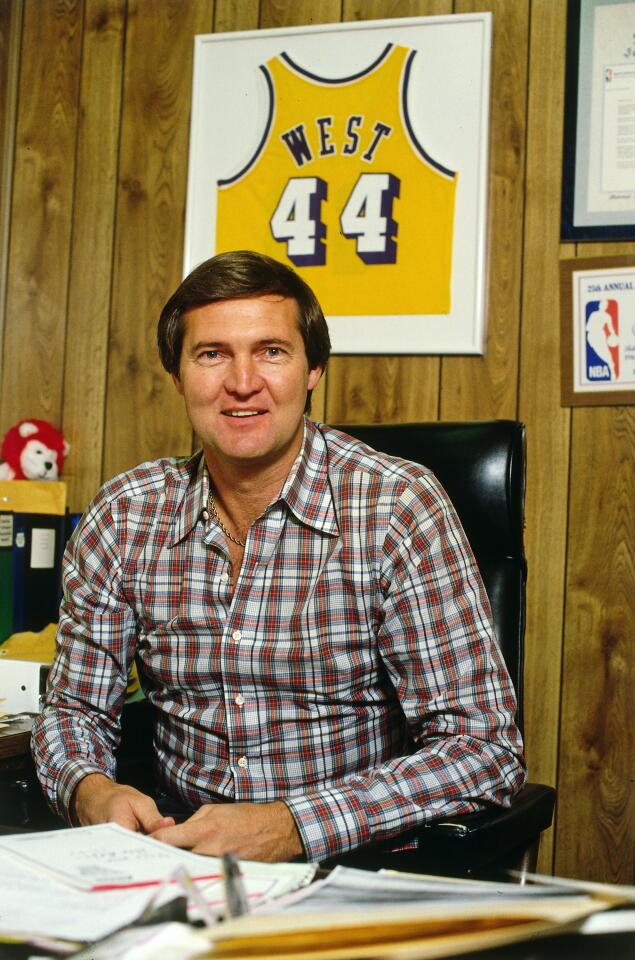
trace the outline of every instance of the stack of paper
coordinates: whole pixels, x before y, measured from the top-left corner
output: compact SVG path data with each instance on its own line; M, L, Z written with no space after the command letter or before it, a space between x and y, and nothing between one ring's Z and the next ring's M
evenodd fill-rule
M13 834L0 837L0 937L30 940L45 937L81 943L101 939L114 931L134 922L147 911L149 901L155 908L184 893L171 877L179 866L193 879L208 908L217 915L223 910L224 900L220 861L216 858L196 855L161 843L149 837L130 832L114 824L36 833ZM316 869L306 864L263 864L244 861L241 865L248 898L255 905L295 889L313 878ZM196 909L190 905L187 918L196 916Z
M420 876L369 872L337 868L326 879L264 908L265 914L229 921L204 932L210 943L209 958L247 957L257 960L279 956L289 960L369 960L374 957L390 960L444 957L476 951L577 927L590 915L624 899L619 887L605 888L600 896L569 887L564 880L549 886L531 886L460 881Z
M251 911L250 915L215 924L225 904L220 860L196 855L110 825L0 837L0 939L12 938L36 943L53 940L58 953L70 944L88 944L81 960L137 960L199 957L304 960L410 960L451 956L580 927L593 913L635 898L633 889L546 878L535 886L473 882L385 872L373 873L338 867L327 877L307 886L314 877L314 868L305 864L240 863ZM186 924L202 916L211 923L198 931ZM138 926L139 922L156 924L150 928Z

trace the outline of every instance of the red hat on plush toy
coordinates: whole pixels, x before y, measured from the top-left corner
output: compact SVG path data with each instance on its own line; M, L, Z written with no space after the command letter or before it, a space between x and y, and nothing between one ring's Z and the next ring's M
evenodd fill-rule
M50 422L34 419L20 421L9 429L4 437L1 450L0 479L57 480L70 447L60 432Z

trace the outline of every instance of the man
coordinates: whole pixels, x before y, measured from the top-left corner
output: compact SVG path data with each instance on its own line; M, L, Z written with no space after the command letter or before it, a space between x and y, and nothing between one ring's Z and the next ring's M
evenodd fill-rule
M324 318L312 292L292 270L260 254L243 251L217 255L187 277L162 310L158 334L162 362L172 377L203 448L202 455L143 464L105 484L82 521L67 552L59 644L44 708L34 727L34 754L42 783L53 806L77 824L114 821L194 851L217 855L229 849L251 859L283 860L301 856L319 860L407 830L429 819L477 809L486 802L506 803L525 778L511 686L492 635L485 593L455 514L433 476L423 468L379 453L303 415L328 359L330 346ZM136 657L155 719L157 790L192 813L182 824L162 815L155 800L111 779L128 670Z

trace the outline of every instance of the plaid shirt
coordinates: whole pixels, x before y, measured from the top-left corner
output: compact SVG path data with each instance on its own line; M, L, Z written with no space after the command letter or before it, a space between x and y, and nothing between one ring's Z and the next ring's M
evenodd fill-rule
M230 596L230 561L222 531L205 509L209 481L202 456L149 462L106 483L90 507L67 550L57 657L51 671L46 704L35 725L33 747L41 781L54 807L67 814L72 791L86 774L99 771L112 777L128 671L136 654L146 695L156 709L156 766L163 788L192 807L216 800L285 801L294 816L309 860L317 860L406 830L431 819L479 809L485 801L505 804L525 780L513 691L492 634L487 600L470 551L452 508L432 474L420 466L378 453L331 428L306 421L304 446L280 494L251 527L235 592Z

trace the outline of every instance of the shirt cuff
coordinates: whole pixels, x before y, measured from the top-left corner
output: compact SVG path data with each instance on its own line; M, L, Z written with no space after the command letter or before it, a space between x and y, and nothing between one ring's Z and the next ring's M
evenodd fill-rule
M97 773L109 777L108 773L101 768L84 760L78 759L66 762L62 767L57 778L55 792L51 799L54 806L59 814L66 820L69 825L74 826L71 814L71 802L73 794L80 782L88 775Z
M282 798L293 816L303 844L308 862L318 862L339 853L354 849L372 840L372 831L368 814L356 793L345 789L321 790L319 794Z

